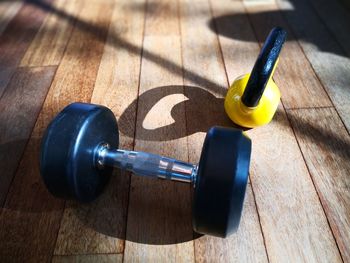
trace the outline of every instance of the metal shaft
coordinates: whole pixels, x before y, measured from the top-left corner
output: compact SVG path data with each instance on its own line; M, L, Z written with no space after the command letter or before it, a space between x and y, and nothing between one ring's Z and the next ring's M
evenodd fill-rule
M102 167L107 166L111 166L132 172L135 174L142 176L146 176L172 180L186 182L195 182L198 166L193 164L187 163L170 158L149 153L116 149L110 149L106 144L99 147L97 154L97 158L98 166Z

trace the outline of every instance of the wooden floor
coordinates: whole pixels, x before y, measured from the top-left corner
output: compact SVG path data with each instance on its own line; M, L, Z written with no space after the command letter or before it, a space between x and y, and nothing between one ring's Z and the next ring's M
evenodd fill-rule
M48 0L8 1L0 0L0 202L2 206L0 217L0 262L273 262L350 262L350 11L344 1L318 0L106 0ZM225 239L193 234L191 223L191 187L185 184L145 179L118 172L101 198L89 205L55 199L47 192L40 177L38 166L40 139L50 120L69 102L80 101L106 105L112 109L119 121L121 147L167 155L186 161L198 162L205 133L213 125L233 126L223 112L223 100L228 86L238 76L250 71L263 41L271 28L277 25L284 27L289 34L274 77L282 93L282 102L273 120L269 125L247 131L253 142L252 160L243 217L237 233Z

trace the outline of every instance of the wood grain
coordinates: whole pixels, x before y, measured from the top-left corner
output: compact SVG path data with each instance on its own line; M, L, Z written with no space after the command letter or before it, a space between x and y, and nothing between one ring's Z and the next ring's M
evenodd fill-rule
M3 32L0 39L0 75L1 79L0 84L0 98L8 83L16 69L26 50L30 44L36 33L39 29L46 15L45 11L36 8L28 3L25 3L21 8L14 18L9 22L6 28Z
M149 1L147 8L147 17L145 34L146 36L169 35L178 34L179 29L178 10L178 3L173 4L168 1Z
M75 22L74 19L82 8L83 2L79 0L56 0L52 6L62 12L66 13L68 17L64 18L53 12L46 18L39 31L31 43L20 63L21 66L39 66L58 65L62 57L72 31Z
M316 73L331 99L349 133L350 130L350 91L349 87L350 79L350 59L345 56L338 44L329 33L326 27L307 3L297 0L292 0L295 7L295 12L290 12L282 11L286 8L289 8L290 3L287 1L282 1L278 0L277 2L294 33L303 49L305 54L312 65Z
M318 192L338 245L343 257L344 262L350 261L350 216L349 212L350 202L350 179L349 175L350 167L350 138L336 111L332 108L292 110L288 113L296 133L297 138L306 162Z
M22 6L22 2L0 2L0 35L1 35L3 31L4 31L8 24L17 13L21 7Z
M281 105L271 124L246 132L253 140L253 147L250 179L255 197L269 261L274 262L286 261L287 258L290 262L305 261L341 261L341 259L317 195L307 170L282 106ZM225 32L235 36L230 46L227 39L223 36L219 37L220 42L225 41L221 46L223 51L227 72L233 72L238 67L233 58L235 43L241 44L241 52L247 47L250 53L241 57L239 62L245 67L252 60L249 56L256 57L258 52L253 31L249 26L248 17L238 14L243 12L244 8L240 2L235 2L235 7L227 11L233 19L224 20L216 19L219 34ZM239 39L250 39L253 43L251 47L249 42L242 43ZM279 83L282 87L286 81L281 74ZM213 10L220 4L213 3ZM228 54L232 54L228 58L224 56ZM327 250L324 253L318 250ZM233 78L230 73L228 78Z
M123 255L119 254L110 254L104 255L99 254L101 255L83 255L75 256L77 255L65 256L54 256L52 260L52 263L93 263L97 262L102 263L121 263L123 258Z
M46 68L20 68L14 73L13 77L9 83L7 88L0 100L0 169L1 173L0 196L0 201L1 207L3 206L8 190L23 153L25 147L27 143L50 86L56 69L55 67L50 67Z
M56 254L84 254L107 253L123 253L124 245L130 178L129 174L117 172L110 182L104 194L91 204L81 205L70 202L65 211L63 217L55 251ZM115 39L117 35L136 46L142 46L144 19L144 12L132 14L132 10L128 9L129 1L118 1L118 5L114 8L107 39L102 58L99 68L91 101L93 103L106 105L119 117L128 106L137 98L141 56L141 47L138 55L119 48ZM120 131L127 130L129 134L134 134L136 117L136 107L133 108L128 116L128 122L118 122ZM129 137L120 133L120 147L126 149L133 149L133 137ZM136 3L145 6L145 1L141 0Z
M287 258L290 262L306 261L311 262L341 262L342 260L315 189L293 133L282 107L280 107L273 120L269 125L248 132L254 144L253 148L251 168L251 180L256 200L270 262L279 262Z
M249 19L243 4L239 1L231 1L225 0L223 5L215 1L210 1L212 9L212 14L213 16L210 22L211 29L217 33L227 76L229 84L231 85L237 77L250 73L254 65L256 58L260 51L259 43L257 43L252 30ZM242 39L253 39L249 42L240 40Z
M226 93L228 84L216 34L206 25L211 18L210 6L207 1L181 1L181 25L183 58L184 68L222 87L218 92L205 82L200 82L195 79L185 80L185 96L194 100L186 105L187 130L201 131L188 136L189 157L191 162L197 163L200 157L203 141L207 130L213 125L233 126L232 122L227 118L223 108L223 98ZM267 258L253 195L249 184L239 231L226 239L204 236L195 240L195 252L196 262L267 262ZM238 51L241 47L239 42L229 42L231 56L226 58L233 65L228 74L234 78L250 70L253 61L241 59ZM213 9L215 15L228 10L236 10L238 6L229 1L221 3L212 0ZM191 96L192 91L187 86L199 85L197 89L211 96ZM255 47L255 51L258 52L258 47L255 43L250 49ZM197 106L190 108L191 103ZM208 119L213 121L208 123ZM205 107L198 106L205 105Z
M64 202L53 197L46 189L39 174L38 162L40 139L47 125L60 110L69 103L75 101L89 101L91 96L104 46L99 40L106 37L112 8L106 3L91 2L82 10L79 17L100 28L97 36L75 28L65 54L60 65L57 70L55 77L37 121L30 140L26 148L21 162L7 197L5 205L0 218L0 239L8 241L0 244L1 255L5 260L11 258L15 255L17 259L29 258L34 262L49 261L53 253L63 212Z
M287 32L287 40L283 48L274 78L281 91L283 104L287 108L317 107L328 106L332 105L326 93L313 70L309 62L298 43L296 38L283 18L275 4L265 5L257 5L247 4L245 5L258 40L262 44L265 40L270 30L277 25L283 27Z
M225 239L208 236L203 236L195 241L196 262L268 262L268 260L259 223L257 212L254 198L250 184L248 183L241 222L238 231Z
M40 138L49 121L39 117L30 140L27 145L20 164L6 199L5 207L1 210L0 221L1 226L0 231L1 240L7 240L0 243L0 260L3 262L23 262L24 257L30 262L48 262L51 258L56 240L61 217L64 205L63 201L56 199L48 193L39 174L38 161L40 142Z
M163 136L170 135L184 134L186 129L184 105L179 106L180 119L176 129L170 129L163 132L152 132L152 130L141 128L150 126L163 127L169 120L170 102L173 98L168 96L167 89L161 86L178 85L183 85L181 66L181 49L177 14L171 12L176 12L178 3L174 1L149 1L146 16L144 49L155 54L160 58L164 59L177 66L176 69L166 70L167 64L158 63L156 64L144 57L142 58L140 82L140 95L145 97L144 104L138 104L135 149L173 157L181 160L188 161L187 141L185 137L169 140L159 141ZM194 262L193 235L191 221L191 206L190 185L167 181L132 176L130 193L124 261L129 262L165 262ZM146 95L155 88L159 96L168 99L161 111L158 111L158 117L151 117L145 120L141 117L147 115L144 111L148 109L148 104L153 102L152 97ZM173 14L169 16L165 15L156 23L154 21L157 17L158 3L164 8L164 12ZM150 133L147 140L141 139L146 133ZM178 95L181 101L185 100L183 93Z
M345 262L350 261L349 174L349 73L350 69L347 29L348 12L335 2L309 0L267 1L157 0L91 0L55 1L0 2L0 202L5 202L0 212L0 262L144 262L268 262ZM282 91L282 103L271 124L246 132L253 139L253 156L242 221L237 233L225 239L196 235L191 230L191 192L190 185L136 177L117 172L104 194L95 202L86 205L54 199L47 191L39 175L38 158L42 133L55 115L71 101L92 102L110 107L118 119L121 147L152 152L196 163L199 158L205 133L213 125L234 126L226 116L222 106L227 87L236 77L250 71L267 32L276 24L288 29L289 37L274 78ZM46 67L34 65L59 65Z

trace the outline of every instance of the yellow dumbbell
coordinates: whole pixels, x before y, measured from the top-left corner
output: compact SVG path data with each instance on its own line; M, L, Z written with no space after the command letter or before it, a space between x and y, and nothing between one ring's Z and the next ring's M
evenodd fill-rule
M286 38L286 32L281 28L277 27L272 29L266 40L256 61L251 74L247 74L235 80L229 89L224 104L226 112L232 121L241 126L251 128L263 125L269 123L272 119L277 109L281 95L279 90L272 78L272 76L277 65L279 55Z

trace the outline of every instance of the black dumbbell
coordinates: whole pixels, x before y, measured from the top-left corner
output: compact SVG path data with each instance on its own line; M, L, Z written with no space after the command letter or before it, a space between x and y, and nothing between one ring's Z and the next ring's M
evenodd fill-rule
M64 108L49 125L44 135L41 148L40 168L43 179L49 191L57 197L68 199L74 199L84 202L92 201L101 193L110 177L114 166L140 175L193 183L194 187L193 210L193 227L196 232L215 236L224 237L235 231L238 227L241 215L248 175L251 151L251 141L239 130L230 128L212 127L208 132L204 142L199 165L192 164L165 157L143 152L138 152L118 149L119 139L118 127L114 114L108 108L98 105L79 103L73 103Z

